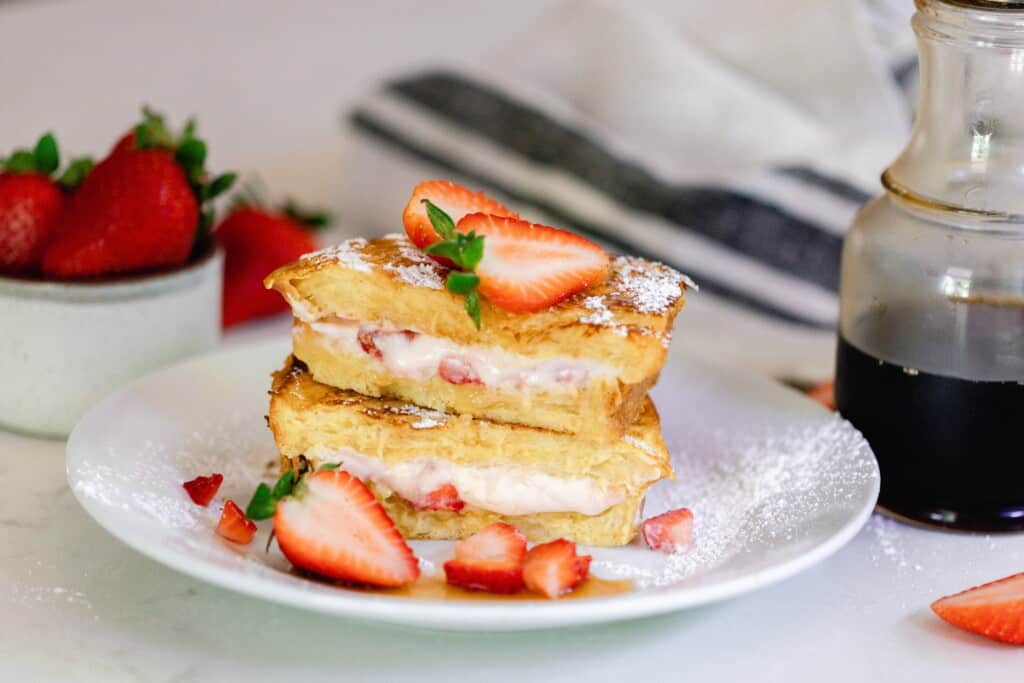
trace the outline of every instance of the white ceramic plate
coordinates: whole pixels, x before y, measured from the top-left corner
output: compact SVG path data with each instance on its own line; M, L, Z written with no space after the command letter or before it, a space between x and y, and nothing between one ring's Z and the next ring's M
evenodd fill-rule
M69 484L85 510L115 537L154 560L211 583L271 601L339 615L444 629L501 630L541 628L627 619L691 607L734 596L783 579L821 561L846 543L866 521L878 496L879 478L876 462L864 439L848 424L799 394L770 381L683 361L668 364L654 393L678 479L659 483L648 496L647 515L684 504L695 512L695 543L687 555L667 556L647 550L640 542L617 549L592 548L592 571L601 578L631 578L634 590L610 597L542 602L454 601L382 595L335 587L296 576L275 546L263 552L270 524L264 521L254 542L243 549L221 540L212 532L225 499L231 498L244 507L258 480L271 480L276 452L264 420L270 371L283 361L288 344L276 342L218 352L166 369L128 386L93 409L75 429L66 448ZM224 485L208 509L194 505L183 491L181 482L214 471L224 473ZM450 542L414 542L426 574L436 573L451 554Z

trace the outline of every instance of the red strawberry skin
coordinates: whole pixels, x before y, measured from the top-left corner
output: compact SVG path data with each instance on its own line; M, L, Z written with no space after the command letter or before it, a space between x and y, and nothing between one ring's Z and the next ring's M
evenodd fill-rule
M609 257L601 247L583 237L564 230L511 218L476 213L467 215L459 221L457 227L460 232L467 233L472 231L485 236L483 258L475 269L480 280L479 293L493 304L508 311L522 313L539 311L600 282L606 277L609 269Z
M42 266L45 275L54 278L81 278L144 271L181 265L187 260L195 239L199 214L198 203L183 170L167 152L158 150L137 150L123 152L108 158L95 167L69 201L58 225L55 237L44 253Z
M445 563L444 568L447 583L469 590L505 594L517 593L524 589L522 561L526 553L526 539L514 526L497 521L455 545L455 558Z
M316 244L308 229L284 215L256 208L243 207L235 210L222 221L215 232L216 238L225 251L225 277L222 307L222 323L225 328L252 319L268 316L288 309L288 303L276 293L263 287L263 278L274 269L316 249Z
M219 522L216 528L216 533L226 539L239 544L246 544L250 543L257 529L255 523L245 517L244 512L231 500L227 500Z
M499 216L519 217L500 203L481 192L475 192L448 180L428 180L420 183L414 188L412 195L403 212L403 223L410 240L421 249L441 239L430 222L423 200L428 199L450 216L453 222L457 224L462 217L471 213L481 213Z
M952 625L997 641L1024 646L1024 572L973 588L954 595L942 598L931 605L931 609L941 618Z
M548 543L537 545L530 549L523 560L523 576L526 587L547 597L553 599L573 590L588 577L591 555L577 555L575 543L562 538Z
M686 551L692 542L693 530L693 514L688 508L679 508L659 514L644 521L641 530L644 540L651 549L667 553L681 553Z
M223 481L223 475L219 473L214 473L208 476L200 476L184 483L183 487L194 502L201 506L207 506L211 501L219 489Z
M59 219L64 203L64 197L57 185L45 176L33 173L0 173L0 273L13 274L24 274L38 271L47 244Z
M361 481L342 470L322 470L306 477L293 495L278 502L274 516L274 531L280 548L289 561L298 568L335 580L380 587L401 587L414 582L420 575L418 561L380 504Z

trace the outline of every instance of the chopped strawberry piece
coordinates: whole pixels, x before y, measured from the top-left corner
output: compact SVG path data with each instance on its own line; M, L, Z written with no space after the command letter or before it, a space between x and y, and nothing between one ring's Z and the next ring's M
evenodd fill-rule
M834 391L834 382L830 380L810 388L805 391L806 395L819 403L828 409L833 411L836 409Z
M574 589L588 576L591 559L589 555L577 556L575 543L564 539L557 540L535 546L525 555L522 563L523 577L526 587L549 598L556 598Z
M1024 644L1024 572L967 590L957 594L939 599L931 605L931 609L941 618L952 625L997 641L1019 645Z
M478 212L500 216L518 217L517 215L498 202L480 192L474 192L466 188L446 180L428 180L417 185L403 213L403 223L410 239L418 248L423 248L441 239L433 228L422 200L427 199L447 213L456 225L464 215Z
M451 484L445 484L427 493L422 499L414 502L414 506L420 509L460 512L465 506L465 502L461 499L455 486Z
M208 505L219 489L223 480L223 475L219 473L214 473L208 476L199 476L191 480L184 483L183 487L191 498L195 503L204 507Z
M642 525L642 535L648 546L652 549L667 553L681 553L686 551L692 542L693 530L693 514L689 509L685 508L671 510L645 520Z
M457 543L455 547L455 558L443 564L448 584L472 590L506 594L520 592L524 587L521 561L526 554L526 538L514 527L504 522L497 522L486 527L475 534Z
M289 561L298 568L332 579L380 587L398 587L410 584L420 576L418 560L380 504L361 481L343 470L321 470L304 478L297 486L293 494L277 503L274 515L274 531L280 548Z
M226 503L216 529L216 533L226 539L239 544L248 544L252 540L257 528L254 522L246 518L243 512L230 498Z
M382 360L382 353L376 345L375 340L376 331L364 327L360 327L357 336L358 342L365 353L379 360Z
M609 271L609 257L600 246L576 234L556 228L531 223L514 218L474 213L464 217L456 224L460 233L474 232L485 237L483 258L474 270L480 279L478 287L480 294L494 305L511 312L534 312L551 306L602 281Z
M482 380L473 366L466 360L458 356L450 355L446 355L441 360L438 368L438 372L441 378L448 382L457 385L472 384L483 385Z

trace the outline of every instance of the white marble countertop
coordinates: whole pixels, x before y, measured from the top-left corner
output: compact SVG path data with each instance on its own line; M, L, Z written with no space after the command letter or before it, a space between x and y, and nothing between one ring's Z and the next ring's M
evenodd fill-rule
M417 681L487 680L916 681L1020 681L1024 649L1001 646L948 628L931 615L927 605L936 597L1024 569L1024 537L947 534L915 529L876 515L852 543L824 563L785 582L725 603L679 614L613 625L537 633L459 634L418 631L340 620L265 603L200 583L142 557L108 535L84 514L66 486L62 443L0 433L0 681ZM439 44L456 54L471 55L488 46L491 26L519 27L556 0L488 4L487 12L471 12L476 3L436 0L430 3L295 2L269 16L269 6L235 0L217 3L25 2L0 5L0 42L9 58L0 60L0 148L31 142L46 128L56 129L67 150L105 149L143 100L177 113L197 112L211 141L214 166L258 170L275 190L314 202L328 201L341 173L335 141L340 108L380 76L431 56ZM230 335L229 345L285 330L278 320Z

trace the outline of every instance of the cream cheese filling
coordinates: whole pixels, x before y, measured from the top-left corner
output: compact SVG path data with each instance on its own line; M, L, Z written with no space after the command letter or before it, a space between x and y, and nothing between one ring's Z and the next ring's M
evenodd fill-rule
M554 476L513 467L479 466L462 465L431 457L421 457L390 464L348 448L334 449L315 447L305 454L316 462L338 462L342 468L358 478L386 487L411 502L424 499L427 494L446 484L451 484L457 489L459 497L469 506L509 516L526 515L547 512L575 512L592 517L625 500L627 493L624 487L604 488L591 478Z
M341 352L366 356L383 365L392 375L424 380L438 376L452 384L474 384L523 392L538 391L574 391L583 387L595 377L613 377L617 374L612 368L589 360L560 357L545 359L532 359L499 349L463 346L450 340L407 330L392 329L369 325L350 319L332 317L307 322L311 330Z

